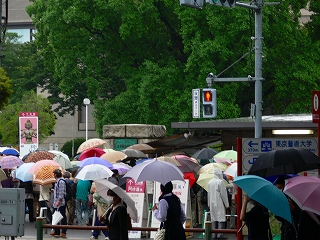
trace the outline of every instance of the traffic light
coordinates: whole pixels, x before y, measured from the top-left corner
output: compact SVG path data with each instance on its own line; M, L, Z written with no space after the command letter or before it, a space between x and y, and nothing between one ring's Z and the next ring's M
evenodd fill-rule
M227 7L232 8L234 8L236 3L236 0L206 0L207 3L214 5Z
M217 113L216 100L216 89L208 88L204 89L202 89L202 99L203 117L206 118L212 118L216 117Z
M204 4L204 0L180 0L180 4L181 6L185 6L199 9L202 9Z

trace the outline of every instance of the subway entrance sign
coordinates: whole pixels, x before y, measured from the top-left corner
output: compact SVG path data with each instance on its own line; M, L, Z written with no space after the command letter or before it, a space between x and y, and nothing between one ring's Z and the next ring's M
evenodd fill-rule
M308 150L316 154L317 154L318 150L318 142L317 138L242 138L242 162L243 164L242 169L244 173L248 172L254 162L261 154L275 150L283 149L288 148L303 148Z

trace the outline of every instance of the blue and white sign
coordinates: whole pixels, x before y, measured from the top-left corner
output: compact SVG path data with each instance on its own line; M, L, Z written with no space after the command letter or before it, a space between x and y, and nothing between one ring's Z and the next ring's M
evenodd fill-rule
M286 139L272 138L269 139L265 138L242 138L242 152L243 172L248 172L254 162L261 154L275 150L283 149L288 148L303 148L308 150L316 154L317 154L318 150L318 142L317 138L284 138Z

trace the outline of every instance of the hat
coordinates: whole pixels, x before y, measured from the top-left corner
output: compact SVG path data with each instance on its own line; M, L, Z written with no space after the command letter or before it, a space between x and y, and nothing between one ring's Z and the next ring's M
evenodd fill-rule
M60 169L56 169L52 172L54 173L58 173L62 174L62 171Z

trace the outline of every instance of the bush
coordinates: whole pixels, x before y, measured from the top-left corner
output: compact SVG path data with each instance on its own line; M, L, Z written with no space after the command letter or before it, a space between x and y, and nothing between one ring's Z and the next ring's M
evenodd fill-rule
M61 149L62 152L68 155L70 159L74 157L76 154L77 156L77 150L82 143L86 141L85 140L84 138L78 138L74 139L74 156L71 155L73 155L72 152L72 148L73 140L67 141L63 146Z

